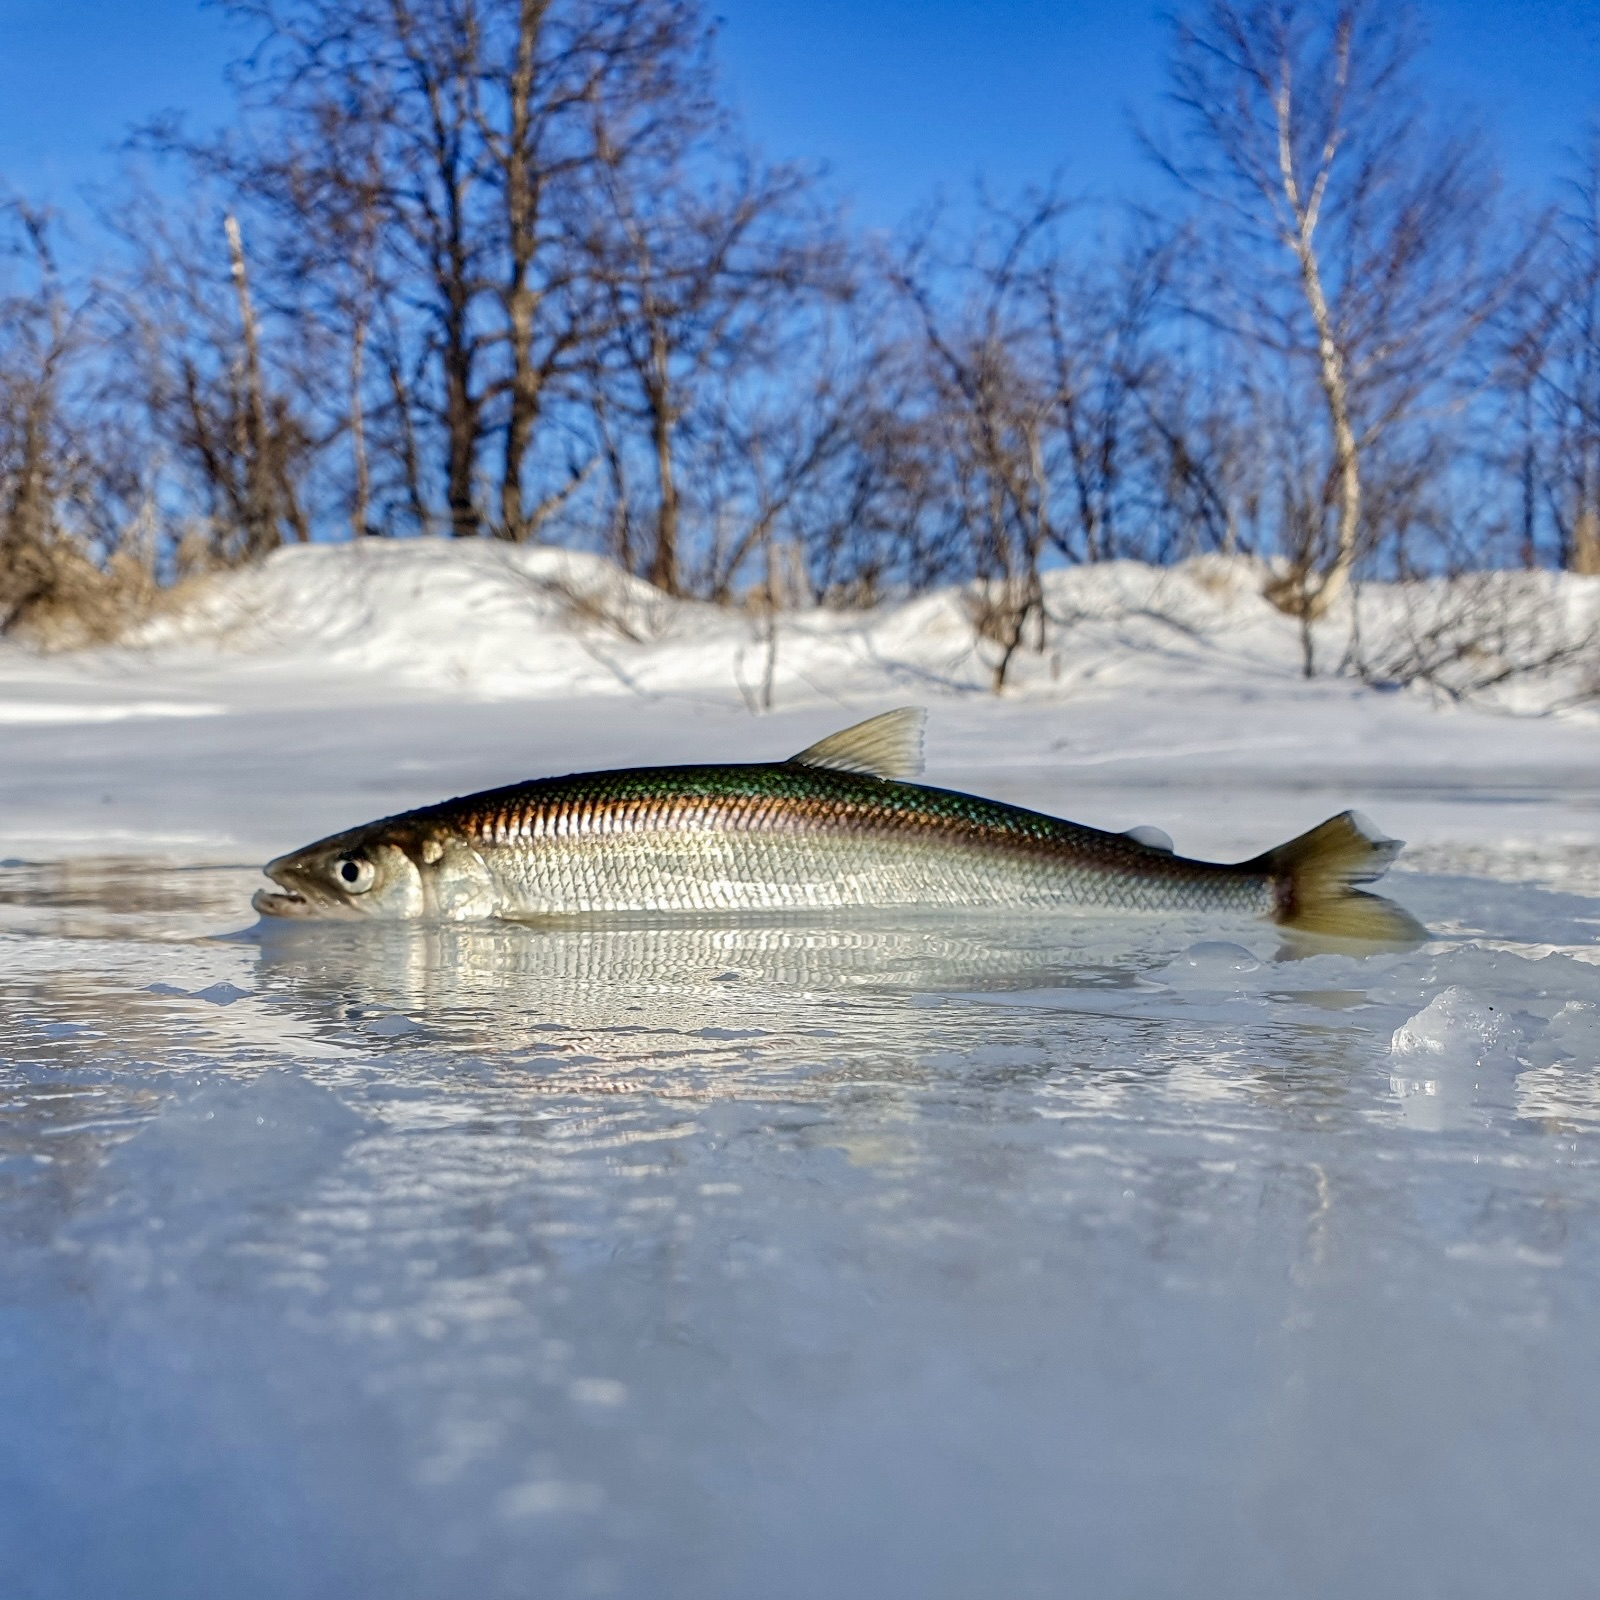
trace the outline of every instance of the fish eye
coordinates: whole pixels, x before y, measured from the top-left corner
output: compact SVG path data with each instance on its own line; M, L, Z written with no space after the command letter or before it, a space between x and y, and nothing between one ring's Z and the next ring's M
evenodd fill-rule
M356 858L346 857L335 862L335 872L347 892L354 894L364 893L371 888L375 879L375 869L372 862Z

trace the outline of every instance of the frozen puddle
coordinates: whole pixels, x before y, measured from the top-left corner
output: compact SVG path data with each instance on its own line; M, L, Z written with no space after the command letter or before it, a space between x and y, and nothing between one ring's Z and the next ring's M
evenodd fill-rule
M1600 899L1478 879L1400 876L1395 892L1447 937L1411 955L1278 961L1270 931L1179 925L1082 929L981 918L877 925L392 931L238 928L253 871L84 862L0 867L0 1540L8 1594L31 1597L681 1597L1489 1597L1593 1594L1600 1481Z

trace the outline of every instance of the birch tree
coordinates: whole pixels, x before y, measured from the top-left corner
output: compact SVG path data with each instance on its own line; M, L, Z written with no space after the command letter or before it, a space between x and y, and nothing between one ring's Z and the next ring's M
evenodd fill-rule
M1174 22L1169 81L1182 132L1175 141L1150 140L1151 151L1197 203L1196 229L1209 242L1190 284L1190 308L1235 338L1245 359L1281 364L1286 398L1280 444L1286 469L1301 446L1293 390L1304 379L1316 396L1321 446L1304 460L1306 477L1284 472L1280 540L1287 566L1268 590L1272 600L1301 620L1307 675L1314 671L1310 624L1334 607L1383 531L1370 514L1372 470L1387 456L1411 448L1406 436L1449 412L1452 371L1466 344L1505 297L1521 263L1496 255L1491 224L1496 189L1492 166L1474 134L1431 125L1414 74L1419 39L1406 9L1372 0L1214 0Z

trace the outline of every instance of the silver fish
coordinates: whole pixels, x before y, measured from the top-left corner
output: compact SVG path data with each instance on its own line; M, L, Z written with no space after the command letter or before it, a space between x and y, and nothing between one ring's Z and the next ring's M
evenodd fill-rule
M257 892L253 906L265 916L472 920L494 917L525 920L597 913L762 912L905 906L1063 908L1110 913L1188 911L1256 915L1306 933L1381 943L1414 941L1423 931L1402 909L1353 887L1381 876L1402 847L1350 811L1299 837L1240 864L1221 864L1181 858L1158 830L1108 833L1007 804L910 782L921 773L923 712L911 707L874 717L778 763L619 770L532 781L443 802L343 832L271 861L264 870L279 888Z

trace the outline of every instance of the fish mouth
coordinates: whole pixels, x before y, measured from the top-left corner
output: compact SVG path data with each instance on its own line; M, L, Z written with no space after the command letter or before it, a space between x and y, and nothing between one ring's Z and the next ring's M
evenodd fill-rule
M263 917L306 919L352 917L358 914L338 897L325 891L314 880L308 881L297 868L293 857L276 859L267 863L263 870L276 887L258 889L252 897L252 908Z
M311 902L302 895L292 890L282 889L275 891L259 888L252 897L251 906L259 915L274 917L308 917L315 914Z

